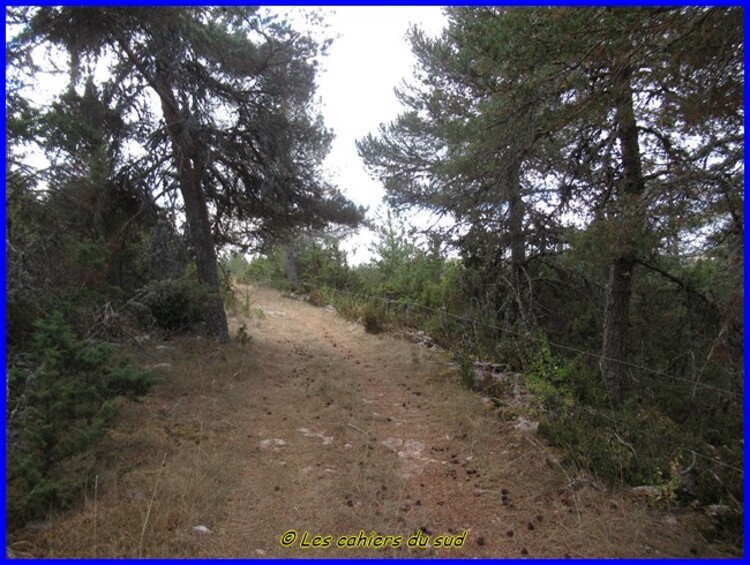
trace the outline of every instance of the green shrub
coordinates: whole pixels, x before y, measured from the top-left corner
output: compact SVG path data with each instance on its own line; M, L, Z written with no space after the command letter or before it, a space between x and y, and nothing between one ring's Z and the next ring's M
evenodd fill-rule
M322 291L317 289L314 289L309 292L307 300L308 300L308 303L314 306L319 307L325 306L327 304L325 295Z
M16 526L30 519L42 517L51 507L69 505L94 468L90 449L101 436L115 412L114 398L118 396L135 397L146 393L152 383L148 375L133 368L125 360L113 364L113 349L105 344L92 343L78 338L59 313L35 323L33 346L27 355L8 370L7 441L7 507L9 524Z
M544 340L540 349L524 373L527 387L539 400L549 415L553 417L567 414L575 404L571 379L573 365L554 357L548 344Z
M377 305L370 303L365 305L362 316L365 329L368 333L377 334L382 333L385 329L385 310L382 305Z
M468 390L475 391L479 390L479 385L477 373L471 356L465 353L460 353L458 356L459 370L459 375L462 386Z
M200 284L188 279L169 279L160 281L153 281L141 290L134 300L130 302L141 322L147 325L154 325L162 329L170 331L189 331L197 329L205 320L205 303L209 298L209 294Z
M252 259L242 273L238 274L233 272L232 274L239 277L241 281L248 284L261 282L261 283L273 285L274 281L282 280L286 277L281 267L280 261L274 257L257 257Z
M552 444L565 448L567 453L567 461L576 467L585 469L606 482L614 484L621 482L633 485L650 485L664 487L666 496L671 467L679 453L673 445L685 444L675 423L655 410L641 411L624 409L609 413L579 406L565 414L550 418L540 425L540 432L550 439Z
M527 386L544 408L546 415L540 426L540 431L552 444L566 449L568 462L577 468L585 470L609 483L623 482L627 484L665 486L670 479L669 472L677 454L670 445L683 439L675 422L658 410L637 405L608 408L605 393L599 382L597 373L579 359L565 360L554 355L545 340L536 355L532 357L524 373Z
M597 369L584 355L569 359L554 355L547 341L543 339L540 347L526 363L524 374L529 390L534 393L548 412L553 415L559 415L579 404L595 407L610 406Z
M360 300L350 295L333 292L328 294L329 302L334 305L338 314L348 320L358 320L362 315L363 306Z

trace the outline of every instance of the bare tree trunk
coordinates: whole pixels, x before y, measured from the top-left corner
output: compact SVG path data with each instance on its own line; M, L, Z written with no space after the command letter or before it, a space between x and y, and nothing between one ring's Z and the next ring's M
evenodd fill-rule
M617 102L616 115L619 139L622 153L623 175L620 196L620 237L622 246L610 265L609 281L605 308L602 347L602 380L616 403L622 402L625 371L624 361L627 357L627 335L629 320L629 311L633 274L638 253L639 237L642 227L641 215L638 211L638 201L645 188L642 172L638 133L633 104L633 94L630 82L631 69L625 65L620 75L620 96Z
M526 262L525 235L523 231L523 221L525 213L525 206L520 191L520 162L516 165L512 166L507 179L506 195L508 206L508 228L510 239L510 247L511 255L510 262L511 268L510 279L511 291L514 295L515 308L511 306L506 323L512 323L519 319L524 329L528 330L528 318L527 314L528 296L524 296L524 267Z
M295 284L298 282L298 276L296 268L296 259L294 253L293 244L289 241L285 246L285 255L286 271L288 282Z
M180 189L184 202L190 238L194 250L198 280L209 292L209 300L205 310L207 326L211 334L223 342L229 341L227 318L220 292L218 273L218 264L208 212L208 208L202 186L202 165L200 159L193 155L189 132L184 131L184 126L176 110L178 104L163 90L159 92L167 127L172 143L178 174Z
M200 149L180 114L179 107L164 68L157 63L155 71L151 71L145 63L133 52L124 36L116 33L118 45L159 97L161 104L167 130L171 140L181 193L184 201L191 242L194 250L199 283L205 287L210 296L205 312L208 329L221 343L229 340L228 326L219 284L217 259L204 191L202 185L203 163L200 157Z
M605 385L615 403L621 402L623 397L624 365L618 361L626 359L627 351L626 345L633 266L633 262L625 258L618 258L610 266L606 302L604 314L604 321L602 355L602 377Z
M194 251L197 270L198 280L208 290L209 298L206 310L206 320L209 331L222 342L229 341L227 318L220 292L220 287L218 275L218 264L207 207L201 184L201 173L200 168L181 163L181 191L183 198ZM186 180L182 180L183 174Z
M519 172L515 170L515 178L511 179L511 192L508 199L509 211L509 222L511 241L511 264L514 283L520 283L523 269L526 261L525 248L525 239L523 231L523 220L525 212L525 207L520 192L520 183Z

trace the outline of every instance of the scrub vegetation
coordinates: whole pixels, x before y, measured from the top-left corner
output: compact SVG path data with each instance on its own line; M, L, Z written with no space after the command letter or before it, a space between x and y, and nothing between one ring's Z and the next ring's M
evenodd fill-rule
M386 190L386 204L377 216L350 201L323 173L334 133L324 125L315 92L318 64L331 42L258 8L7 7L6 122L6 510L11 554L59 556L285 555L276 540L288 528L316 530L315 517L332 533L382 528L385 535L407 534L436 524L459 534L475 520L472 551L442 555L621 555L738 555L743 548L744 252L744 67L743 10L735 7L600 8L446 8L447 27L435 38L414 27L408 37L418 65L396 92L403 111L356 144L367 170ZM435 460L444 471L431 476L450 496L417 495L420 481L397 465ZM369 263L351 265L341 242L362 225L376 232ZM336 443L332 454L301 447L286 460L273 430ZM460 480L474 487L474 516L443 508L451 496L469 496L452 483ZM300 524L280 525L302 483L310 495L298 505ZM551 520L560 528L548 546L529 535ZM510 528L500 544L492 511L502 507ZM599 530L591 507L610 516L621 532ZM251 506L276 519L264 531L248 513ZM300 479L278 461L313 470ZM646 494L646 505L625 501L625 493ZM522 474L536 476L521 499ZM411 219L427 211L434 221L419 225ZM510 517L513 504L535 515ZM323 22L311 15L307 28L324 30ZM516 468L517 457L537 462Z

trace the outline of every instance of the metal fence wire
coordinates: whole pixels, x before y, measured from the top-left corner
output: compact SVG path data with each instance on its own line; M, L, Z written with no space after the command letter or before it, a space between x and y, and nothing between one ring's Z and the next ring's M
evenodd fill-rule
M469 317L450 313L446 310L433 308L408 300L391 298L327 287L326 291L356 299L372 302L379 302L385 305L415 308L443 316L465 324L469 324L474 328L480 326L542 344L547 344L561 350L597 359L612 361L642 372L651 377L658 377L687 384L731 397L735 399L742 399L744 394L666 373L641 365L622 360L609 358L601 354L562 344L542 339L530 334L526 334ZM675 448L689 453L695 457L708 461L718 466L743 474L743 469L722 461L715 456L710 455L684 445L680 445L665 438L655 438L658 444ZM608 421L621 429L625 429L634 434L643 434L643 430L637 428L628 422L597 412L596 416ZM283 279L263 281L267 284L278 285L286 285L287 281Z

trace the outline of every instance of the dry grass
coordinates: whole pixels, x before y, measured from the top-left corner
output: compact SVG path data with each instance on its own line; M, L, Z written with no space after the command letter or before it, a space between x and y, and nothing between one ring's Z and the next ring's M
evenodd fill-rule
M180 338L165 344L146 342L143 349L131 351L143 366L161 365L162 383L140 403L123 403L119 419L97 454L100 465L95 487L76 509L10 534L9 546L17 555L60 557L206 557L314 556L343 557L430 555L450 556L669 556L711 555L711 549L696 532L694 514L670 515L614 492L572 487L570 474L556 461L560 458L538 439L515 430L475 394L461 388L458 377L441 354L423 350L387 335L367 335L361 326L341 320L331 313L279 297L277 293L261 289L246 298L247 308L235 308L230 317L232 332L246 326L250 342L220 346L204 339ZM463 550L282 548L278 539L287 529L333 536L376 532L407 537L422 528L432 535L471 532ZM390 446L418 442L424 449L413 461ZM192 528L205 525L212 533L200 536ZM284 440L281 446L263 441Z
M234 344L221 347L209 341L195 338L180 338L164 344L146 342L143 350L135 349L130 352L143 367L161 365L155 369L162 382L141 402L122 402L116 424L100 446L98 456L100 468L96 483L96 497L86 496L80 509L28 527L10 535L9 547L17 553L55 557L81 556L128 557L164 555L189 556L197 549L191 527L199 524L211 526L225 518L222 509L231 490L232 477L239 477L243 468L232 446L240 441L231 419L232 411L243 409L242 397L234 394L253 373L252 352ZM159 483L152 503L151 498L157 479Z

